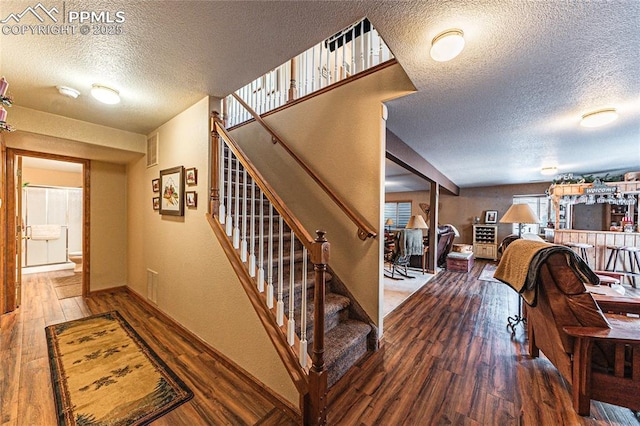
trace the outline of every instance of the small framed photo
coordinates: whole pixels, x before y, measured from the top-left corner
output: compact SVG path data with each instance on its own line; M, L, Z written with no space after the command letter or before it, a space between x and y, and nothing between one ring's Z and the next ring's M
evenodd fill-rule
M153 179L152 182L152 190L155 194L155 192L159 192L160 184L160 180L158 179Z
M197 207L197 192L195 191L188 191L184 194L186 194L186 206L189 207Z
M153 210L158 211L160 208L160 198L158 197L154 197L152 200L153 206Z
M192 185L196 185L197 183L197 169L195 168L189 168L185 170L186 176L186 184L191 186Z
M497 223L497 211L495 210L487 210L485 214L485 223L488 224L493 224Z
M184 216L184 166L179 166L173 168L160 171L160 214L165 215Z

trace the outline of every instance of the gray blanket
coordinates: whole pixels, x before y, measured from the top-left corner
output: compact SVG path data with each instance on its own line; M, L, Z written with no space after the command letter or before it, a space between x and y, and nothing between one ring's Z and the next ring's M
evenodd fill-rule
M423 255L423 237L422 230L418 229L405 229L400 231L399 242L400 255L402 256Z

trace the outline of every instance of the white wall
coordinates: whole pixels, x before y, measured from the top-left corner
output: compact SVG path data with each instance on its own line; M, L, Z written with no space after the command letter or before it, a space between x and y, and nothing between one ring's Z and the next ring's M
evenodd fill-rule
M143 297L147 297L147 268L158 273L157 307L289 401L294 406L298 405L298 394L262 326L206 219L208 191L209 149L209 114L211 109L219 109L219 100L205 98L151 133L159 136L159 165L147 168L145 159L131 162L127 167L129 177L127 191L129 236L128 241L128 285ZM187 189L198 191L198 208L186 209L183 217L161 215L152 209L152 198L159 195L152 192L151 181L159 176L159 171L181 165L187 168L194 167L198 168L198 184Z

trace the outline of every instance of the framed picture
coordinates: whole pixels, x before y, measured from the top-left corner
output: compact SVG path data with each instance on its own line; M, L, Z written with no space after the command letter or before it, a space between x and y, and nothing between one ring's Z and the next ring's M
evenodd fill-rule
M195 168L189 168L185 170L186 176L186 184L189 185L196 185L197 183L197 169Z
M485 214L485 223L488 224L493 224L497 223L497 211L493 210L487 210Z
M160 209L160 197L153 197L152 201L153 205L153 210L157 210L156 211Z
M195 191L187 191L186 194L186 203L187 207L197 207L197 192Z
M170 169L160 170L160 214L165 215L184 216L184 166L179 166Z
M152 182L152 191L155 192L159 192L160 184L160 180L158 179L153 179Z

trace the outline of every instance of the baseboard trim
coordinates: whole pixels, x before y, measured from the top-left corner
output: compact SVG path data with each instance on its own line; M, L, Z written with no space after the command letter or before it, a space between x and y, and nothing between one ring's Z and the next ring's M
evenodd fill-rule
M270 402L287 413L290 417L301 421L301 414L298 408L274 392L262 382L250 373L245 370L223 354L218 351L196 335L175 320L128 286L114 288L117 290L121 289L126 292L133 298L150 310L154 312L158 317L176 327L182 337L196 344L201 350L214 358L248 384L267 397Z

